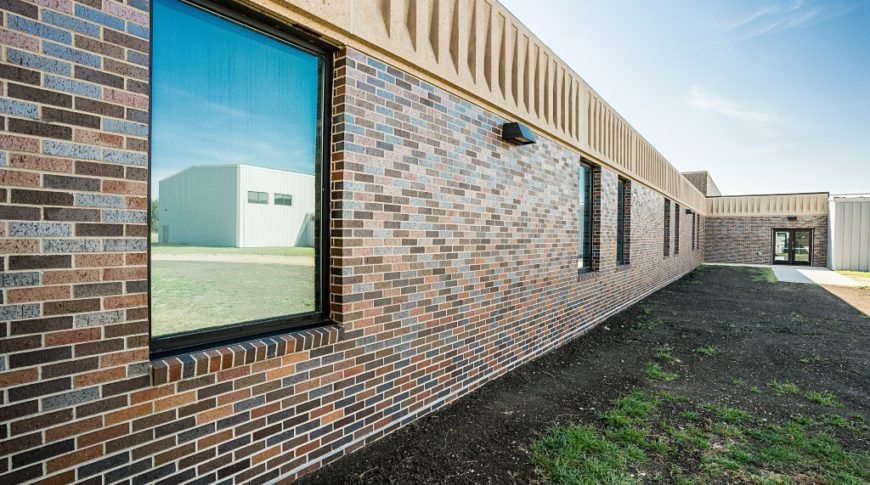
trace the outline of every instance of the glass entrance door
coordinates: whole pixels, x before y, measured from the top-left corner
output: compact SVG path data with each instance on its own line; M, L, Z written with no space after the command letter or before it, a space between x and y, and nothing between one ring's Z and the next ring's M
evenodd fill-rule
M812 230L806 229L783 229L779 230L774 230L773 245L773 264L806 265L811 265L812 245Z

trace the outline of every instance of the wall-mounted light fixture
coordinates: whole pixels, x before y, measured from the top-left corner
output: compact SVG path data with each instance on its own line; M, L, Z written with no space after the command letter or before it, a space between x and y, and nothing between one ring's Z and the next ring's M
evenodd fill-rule
M517 122L509 122L502 125L502 139L507 142L517 145L524 145L536 143L536 135L526 126Z
M798 217L796 216L787 216L787 220L790 221L797 221L798 219Z

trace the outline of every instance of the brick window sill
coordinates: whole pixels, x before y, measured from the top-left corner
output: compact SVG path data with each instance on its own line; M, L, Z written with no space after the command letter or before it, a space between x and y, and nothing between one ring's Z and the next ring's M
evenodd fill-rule
M621 264L617 264L614 269L618 272L622 271L626 271L630 269L632 264L628 263L623 263Z
M155 359L151 361L152 385L159 385L201 376L260 361L298 352L306 351L338 342L341 329L337 324L316 328L291 332L274 336L258 338L235 344Z

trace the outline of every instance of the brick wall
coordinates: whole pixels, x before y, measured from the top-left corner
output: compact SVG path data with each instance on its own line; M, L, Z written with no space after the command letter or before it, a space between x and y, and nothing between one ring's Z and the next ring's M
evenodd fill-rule
M683 251L678 257L662 258L663 196L637 183L631 183L631 265L615 267L617 173L601 168L599 271L577 272L577 154L543 138L535 145L517 148L499 141L501 119L470 103L354 51L337 56L333 102L331 310L337 325L266 338L150 362L148 357L146 235L147 70L147 6L140 2L40 0L34 3L6 0L3 4L2 110L0 189L3 302L0 306L2 407L0 414L0 483L107 483L198 482L257 483L294 477L366 444L582 333L615 312L691 270L702 260L702 251Z
M813 229L813 246L812 265L822 267L827 264L828 215L817 215L815 216L798 216L796 221L789 221L787 217L781 216L747 217L707 217L705 226L706 234L705 261L721 263L767 264L772 264L773 256L773 229Z

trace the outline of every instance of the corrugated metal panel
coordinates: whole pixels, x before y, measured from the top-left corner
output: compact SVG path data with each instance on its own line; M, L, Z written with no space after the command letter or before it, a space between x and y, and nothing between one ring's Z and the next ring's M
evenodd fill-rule
M313 219L316 201L314 176L250 166L241 166L239 182L241 207L239 227L239 247L313 246L308 226ZM268 204L258 204L248 203L247 191L268 192ZM287 194L292 196L292 206L275 205L275 194Z
M238 166L234 165L194 166L159 181L158 232L158 240L163 243L211 246L236 246L237 196L237 178Z
M716 197L707 198L707 217L738 216L760 216L819 215L828 213L828 193L816 193L814 194L792 194L758 195Z
M854 197L856 198L834 198L832 204L832 232L833 237L832 248L832 268L836 270L870 271L870 198Z

